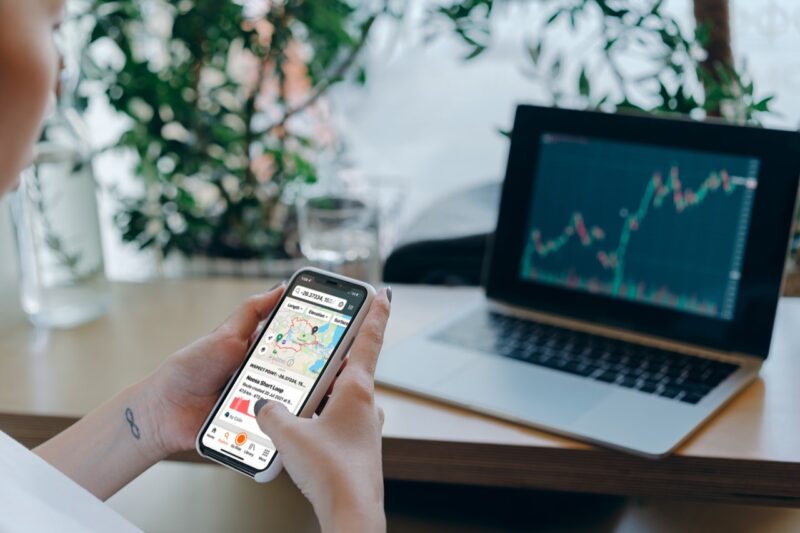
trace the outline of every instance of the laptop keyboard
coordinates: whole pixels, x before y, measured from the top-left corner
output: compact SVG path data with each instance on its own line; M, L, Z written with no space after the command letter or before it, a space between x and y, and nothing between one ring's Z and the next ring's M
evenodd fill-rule
M480 311L470 315L455 327L447 328L434 335L434 340L510 358L559 371L691 404L696 404L737 369L739 365L641 345L491 312Z

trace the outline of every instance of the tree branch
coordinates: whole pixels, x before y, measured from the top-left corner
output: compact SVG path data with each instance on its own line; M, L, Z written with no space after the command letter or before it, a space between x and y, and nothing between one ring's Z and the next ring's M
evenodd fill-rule
M328 75L315 86L306 100L294 107L288 109L279 120L269 125L264 129L254 134L256 135L264 135L269 133L276 128L285 126L286 122L293 116L304 111L314 104L327 90L347 72L354 62L365 45L368 35L376 18L373 14L365 23L358 43L353 48L345 59Z

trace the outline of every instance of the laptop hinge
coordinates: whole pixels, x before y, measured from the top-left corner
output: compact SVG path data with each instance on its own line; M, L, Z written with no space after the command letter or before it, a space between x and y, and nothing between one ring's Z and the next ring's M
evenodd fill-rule
M726 360L734 360L738 362L746 361L750 364L761 365L763 358L755 355L714 349L623 329L592 323L545 312L537 311L487 299L490 309L509 315L532 319L546 324L608 337L625 341L687 354Z

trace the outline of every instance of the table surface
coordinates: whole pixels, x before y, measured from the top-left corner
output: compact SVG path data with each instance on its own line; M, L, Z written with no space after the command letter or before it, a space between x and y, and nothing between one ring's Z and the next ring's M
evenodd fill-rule
M662 460L651 460L589 445L395 391L379 388L378 399L386 414L384 433L384 468L388 479L519 487L582 492L794 506L800 506L800 361L793 348L800 345L800 300L784 299L780 306L772 350L759 379L738 396L673 455ZM272 284L265 280L192 279L185 280L111 284L112 306L107 316L75 329L66 331L35 329L18 315L0 317L0 429L30 447L42 442L126 386L144 377L172 352L212 329L244 298ZM477 289L394 286L393 312L386 339L387 346L483 298ZM202 459L189 451L174 458L187 461Z

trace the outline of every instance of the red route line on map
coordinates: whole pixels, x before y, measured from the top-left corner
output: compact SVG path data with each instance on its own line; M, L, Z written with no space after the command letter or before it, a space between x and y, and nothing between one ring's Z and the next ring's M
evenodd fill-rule
M314 344L318 344L316 338L316 334L312 334L313 339L314 337L314 342L303 343L297 342L296 344L300 346L299 348L295 349L292 347L282 346L278 346L276 341L276 347L287 350L295 351L296 353L300 352L303 347ZM314 327L312 323L305 319L299 318L293 318L290 327L290 331L294 326L296 321L300 321L305 322L313 328Z

